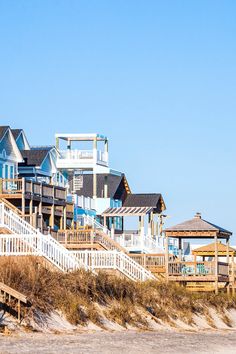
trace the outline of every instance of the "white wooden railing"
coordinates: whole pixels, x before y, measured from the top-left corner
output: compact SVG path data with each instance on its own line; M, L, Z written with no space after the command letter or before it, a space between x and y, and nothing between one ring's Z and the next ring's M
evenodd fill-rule
M58 242L50 235L44 235L7 207L2 202L0 205L0 226L7 228L12 232L12 234L6 235L0 235L1 250L0 255L30 255L28 254L42 256L47 259L59 269L63 271L67 271L74 270L82 266L68 250Z
M111 251L91 251L86 250L82 251L71 251L72 254L75 255L78 260L85 265L86 269L94 270L99 269L112 269L117 270L122 273L129 278L133 280L140 281L144 281L150 279L155 279L154 275L129 257L129 256L122 252L119 252L115 250Z
M148 235L144 235L142 236L137 233L125 233L121 234L115 234L115 241L121 245L121 246L126 248L129 249L142 250L157 253L163 253L164 251L162 245L160 245L158 240Z
M4 234L0 235L0 256L9 255L19 256L28 255L37 255L45 257L47 259L59 269L63 271L69 271L84 267L84 268L93 270L97 268L104 269L108 268L109 263L112 269L117 269L131 279L141 281L155 278L152 274L133 260L123 252L111 251L86 251L72 252L68 250L50 235L44 235L7 207L4 203L0 203L0 226L6 228L11 231L11 234Z
M94 229L100 230L101 231L107 235L111 237L111 231L106 227L98 222L95 218L88 215L77 216L77 220L81 225L82 226L90 226Z

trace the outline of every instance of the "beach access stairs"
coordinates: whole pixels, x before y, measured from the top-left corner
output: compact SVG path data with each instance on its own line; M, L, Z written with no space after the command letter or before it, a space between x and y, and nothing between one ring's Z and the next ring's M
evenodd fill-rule
M123 252L116 249L109 251L90 251L82 250L74 252L67 249L49 234L45 235L31 225L26 221L3 201L0 205L0 230L3 229L11 233L2 233L0 236L0 256L39 256L43 257L52 264L59 270L66 272L73 271L81 268L92 271L101 269L113 269L118 271L130 279L136 281L144 281L150 279L155 279L154 275L148 270L136 262Z

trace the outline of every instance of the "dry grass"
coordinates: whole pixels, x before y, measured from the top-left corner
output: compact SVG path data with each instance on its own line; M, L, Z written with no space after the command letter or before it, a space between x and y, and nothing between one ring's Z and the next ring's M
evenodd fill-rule
M138 283L108 275L102 272L97 275L82 270L67 274L50 270L42 266L41 260L34 257L0 257L0 280L26 295L32 304L31 308L26 310L28 317L33 316L38 310L47 314L54 310L61 310L72 324L78 325L84 325L91 321L99 326L103 326L103 316L123 326L130 325L146 329L148 325L146 318L149 313L157 321L161 320L171 322L179 318L189 324L193 322L193 314L208 314L208 307L213 307L220 313L223 320L230 326L229 320L225 313L226 309L236 308L236 298L229 298L224 294L217 295L211 294L196 294L187 292L184 288L174 284L167 284L155 281L149 281L142 283Z

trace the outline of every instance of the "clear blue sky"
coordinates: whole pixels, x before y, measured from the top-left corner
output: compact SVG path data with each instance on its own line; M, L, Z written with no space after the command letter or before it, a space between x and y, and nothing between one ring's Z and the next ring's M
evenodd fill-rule
M0 0L0 123L24 128L32 144L53 144L55 132L101 132L110 138L110 158L112 167L125 172L133 192L161 192L165 199L171 224L191 218L197 210L206 218L236 232L236 165L235 160L236 138L236 1L185 0L142 0L105 1L99 0L31 0Z

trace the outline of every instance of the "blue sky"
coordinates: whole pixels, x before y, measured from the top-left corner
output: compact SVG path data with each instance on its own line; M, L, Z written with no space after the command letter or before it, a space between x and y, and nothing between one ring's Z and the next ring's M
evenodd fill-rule
M99 132L110 137L110 159L112 167L125 172L133 192L162 192L170 218L167 224L173 224L192 217L196 211L202 212L204 218L222 225L236 233L236 187L235 139L236 127L236 1L198 0L185 1L179 0L147 1L131 0L104 1L40 0L0 0L0 123L24 128L32 144L53 144L55 132Z

